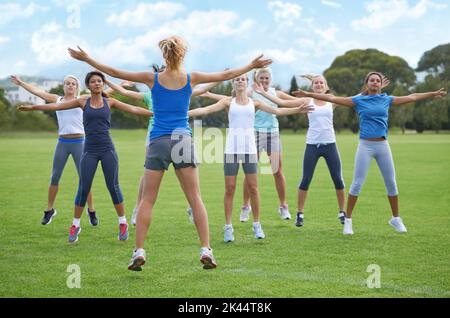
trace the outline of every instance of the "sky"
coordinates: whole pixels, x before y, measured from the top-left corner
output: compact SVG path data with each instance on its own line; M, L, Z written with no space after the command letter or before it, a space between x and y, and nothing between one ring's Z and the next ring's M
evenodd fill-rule
M175 34L184 37L190 46L184 62L188 71L211 72L244 65L261 53L274 60L272 67L274 82L287 90L292 76L307 73L321 73L328 68L336 57L352 49L374 48L386 53L404 58L414 69L423 53L438 45L450 42L450 0L293 0L289 1L257 0L218 0L156 1L70 0L20 1L0 0L0 79L13 74L42 76L54 79L61 79L68 74L73 74L81 78L92 68L69 57L67 48L79 45L97 60L124 69L139 71L148 70L152 63L163 64L162 58L157 44L164 37Z

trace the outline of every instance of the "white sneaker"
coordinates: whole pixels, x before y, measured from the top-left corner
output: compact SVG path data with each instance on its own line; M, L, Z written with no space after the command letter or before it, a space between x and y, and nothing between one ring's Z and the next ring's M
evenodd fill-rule
M194 224L194 222L193 211L191 207L190 206L187 208L187 212L190 223Z
M241 207L240 222L247 222L249 220L249 216L251 211L251 207L249 206L243 206Z
M281 219L285 220L289 220L291 219L291 215L288 209L288 206L286 205L284 206L280 206L279 208L279 212Z
M213 255L212 250L211 248L206 247L202 247L200 251L200 260L203 265L203 269L213 269L217 267L217 264Z
M133 226L136 226L137 214L138 211L137 208L134 208L133 211L131 218L131 222Z
M144 249L140 248L134 251L130 262L128 266L128 269L134 271L142 271L142 267L145 263L145 258L146 254Z
M229 242L233 242L234 240L234 236L233 234L234 230L232 225L231 224L229 225L225 225L224 228L224 242L228 243Z
M389 225L390 225L395 228L397 232L401 233L405 233L408 231L403 223L402 219L399 217L392 217L390 221L389 220Z
M256 222L258 223L253 223L253 229L255 236L256 239L264 239L265 237L265 235L262 229L260 222Z
M345 218L344 223L343 234L346 235L352 235L354 234L352 228L352 219L350 218Z

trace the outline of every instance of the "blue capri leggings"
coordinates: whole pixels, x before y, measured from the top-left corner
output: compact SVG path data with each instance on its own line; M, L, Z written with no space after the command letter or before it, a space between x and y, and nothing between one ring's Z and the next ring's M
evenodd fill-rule
M306 145L303 163L303 174L301 182L299 186L299 190L307 191L312 180L316 165L320 157L324 157L326 161L328 167L336 190L340 190L345 188L344 182L342 177L341 166L341 162L339 154L336 143L332 143L328 144L308 144Z
M114 149L101 152L84 152L81 159L80 166L80 179L77 194L75 200L75 204L79 206L84 207L86 203L88 194L90 192L93 180L99 161L101 161L102 168L106 184L114 204L118 204L123 202L123 196L119 187L118 168L118 156Z
M394 196L398 195L398 191L395 176L395 172L393 160L389 144L387 141L370 141L361 139L355 156L355 167L353 181L348 193L354 196L358 196L360 193L369 169L372 160L374 157L382 174L386 188L388 196Z
M53 159L53 164L51 180L51 185L58 185L69 156L71 155L75 164L78 175L79 173L79 169L81 156L83 152L84 142L85 138L73 139L66 139L59 137L58 143L57 143Z

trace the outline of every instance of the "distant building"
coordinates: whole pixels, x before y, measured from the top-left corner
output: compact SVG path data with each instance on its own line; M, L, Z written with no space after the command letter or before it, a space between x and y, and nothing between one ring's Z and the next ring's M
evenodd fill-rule
M44 104L45 101L38 97L30 93L22 87L20 86L15 89L11 89L6 91L6 97L11 104L14 105L19 102L24 102L34 104ZM62 84L61 82L52 80L46 80L41 83L42 84L30 83L40 89L48 92L53 88L57 87L57 86Z

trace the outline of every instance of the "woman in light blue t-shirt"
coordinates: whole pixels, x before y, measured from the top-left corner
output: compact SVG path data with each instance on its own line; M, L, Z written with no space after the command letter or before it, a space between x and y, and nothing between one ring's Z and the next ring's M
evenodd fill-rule
M389 108L393 105L400 105L414 102L423 99L446 95L448 93L442 89L434 92L416 93L400 97L390 96L386 94L381 94L383 75L377 72L370 72L365 78L363 90L362 94L351 97L337 97L332 95L311 93L309 92L299 91L298 96L309 97L349 107L354 107L359 116L360 134L360 142L355 157L355 165L353 181L349 191L347 203L347 215L345 221L343 233L349 235L353 234L352 225L352 213L366 176L368 172L372 159L375 158L383 176L393 217L389 222L398 232L403 233L408 232L399 215L398 204L398 192L395 177L395 171L390 147L387 141Z

